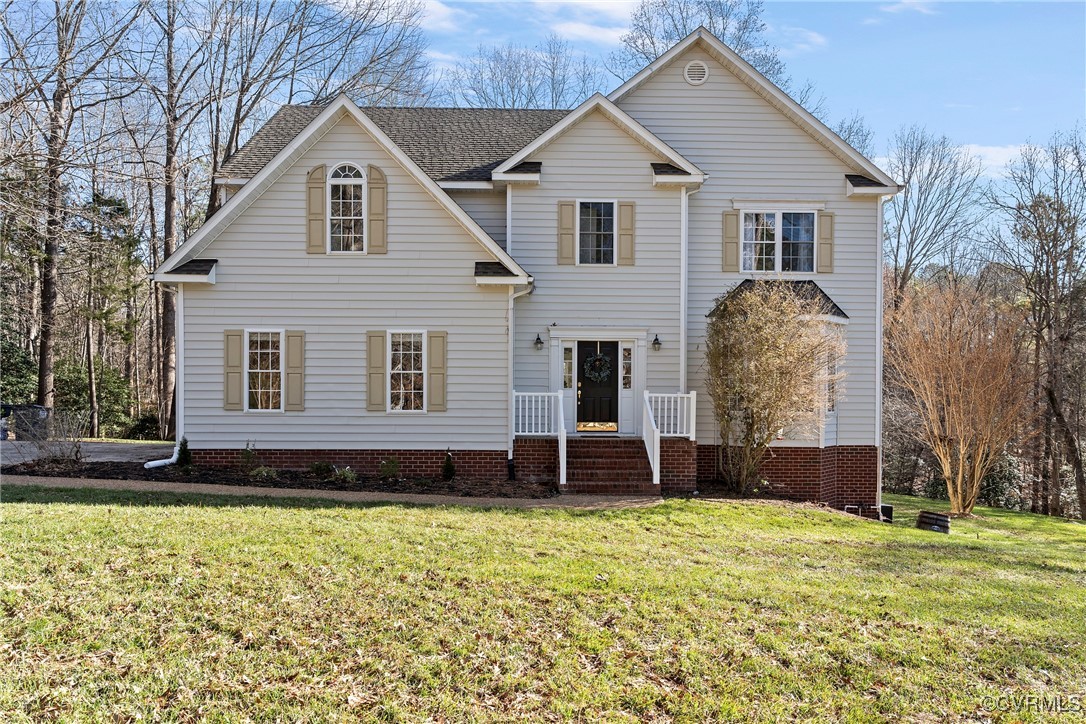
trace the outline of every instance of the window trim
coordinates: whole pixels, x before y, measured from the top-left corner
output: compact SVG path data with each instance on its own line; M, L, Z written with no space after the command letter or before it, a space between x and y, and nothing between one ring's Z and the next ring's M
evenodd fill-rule
M423 329L388 329L386 333L385 385L386 397L386 414L399 415L419 415L428 413L428 393L429 389L428 368L428 331ZM393 372L391 363L392 357L392 334L420 334L422 345L422 371L423 377L422 400L422 410L398 410L393 408L392 403L391 377Z
M739 208L739 273L744 274L794 276L816 275L818 267L818 256L819 210L809 206L778 206L769 208L753 206L748 208ZM782 233L783 213L810 213L813 217L812 260L812 267L810 271L782 271L783 249L783 241L780 237ZM777 238L773 241L774 251L774 268L769 270L744 269L745 258L744 248L747 243L759 243L757 242L747 242L744 237L745 219L745 214L772 214L776 216L775 227Z
M341 255L350 256L367 255L369 247L368 242L368 173L364 167L348 160L329 165L329 171L326 178L325 191L326 235L325 254L330 255ZM333 218L331 212L331 190L333 185L347 185L345 181L332 178L334 172L344 166L350 166L363 175L361 181L363 189L362 208L363 230L363 249L359 251L342 250L338 251L331 250ZM359 179L353 179L352 182L358 183Z
M243 398L244 404L243 411L249 413L268 414L285 413L285 359L286 355L285 344L285 328L245 328L244 333L244 364L243 369L244 385ZM280 347L279 354L280 394L280 408L251 408L249 402L249 376L250 334L278 334Z
M617 199L610 199L578 198L575 202L575 266L596 267L618 267L618 238L619 234L618 227L619 220ZM612 232L612 263L608 264L600 263L581 263L580 258L581 240L580 217L581 204L587 203L607 203L612 205L613 227Z

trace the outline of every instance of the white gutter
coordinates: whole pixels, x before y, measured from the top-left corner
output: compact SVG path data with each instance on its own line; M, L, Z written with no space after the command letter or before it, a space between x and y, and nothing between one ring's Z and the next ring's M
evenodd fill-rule
M177 400L175 414L175 444L173 453L170 458L151 461L145 463L144 468L149 469L175 464L179 459L180 443L184 434L183 430L184 412L184 321L184 285L178 283L175 315L176 323L175 327L176 341L176 370L175 395Z

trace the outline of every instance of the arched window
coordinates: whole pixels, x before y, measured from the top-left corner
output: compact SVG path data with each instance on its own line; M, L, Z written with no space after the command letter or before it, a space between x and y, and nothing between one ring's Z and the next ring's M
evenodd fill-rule
M359 168L351 164L342 164L334 169L329 178L329 198L330 202L329 215L330 230L329 235L329 252L361 252L365 251L364 238L366 187L365 173Z

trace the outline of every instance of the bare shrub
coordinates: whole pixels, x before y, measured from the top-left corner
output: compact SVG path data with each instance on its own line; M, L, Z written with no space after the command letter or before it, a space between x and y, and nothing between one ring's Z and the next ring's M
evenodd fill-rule
M824 296L812 293L810 287L774 280L760 280L741 286L719 297L708 322L706 344L706 382L720 433L719 471L738 493L748 494L758 482L759 469L774 439L786 432L794 435L817 434L822 425L829 394L840 395L843 375L836 361L844 357L844 337L822 319L829 311Z
M938 461L951 504L951 512L956 515L970 515L981 491L981 483L1001 458L1008 444L1020 434L1029 405L1029 387L1025 379L1020 314L984 295L972 285L961 283L921 288L906 298L889 320L885 358L894 382L904 391L903 400L921 423L912 429L916 439L930 448Z
M89 420L89 411L55 411L49 419L42 424L37 418L38 410L28 410L16 412L16 422L19 439L31 443L36 452L37 462L68 463L79 463L82 459L82 438L86 436Z

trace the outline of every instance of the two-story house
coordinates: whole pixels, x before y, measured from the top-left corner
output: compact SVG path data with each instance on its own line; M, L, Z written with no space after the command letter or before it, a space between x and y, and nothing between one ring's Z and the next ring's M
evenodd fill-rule
M178 317L178 428L199 464L230 464L248 444L270 465L297 466L323 460L373 473L383 458L396 457L405 475L437 475L449 450L461 476L553 478L567 491L690 490L714 474L719 435L704 391L702 361L706 319L715 298L749 278L800 280L834 303L830 320L846 337L845 390L827 403L823 431L816 439L779 439L763 474L782 494L837 505L877 503L879 494L882 201L898 190L896 183L708 32L701 28L606 97L596 94L572 111L358 107L344 96L323 107L284 106L224 166L215 188L224 204L154 275L156 282L176 288Z

